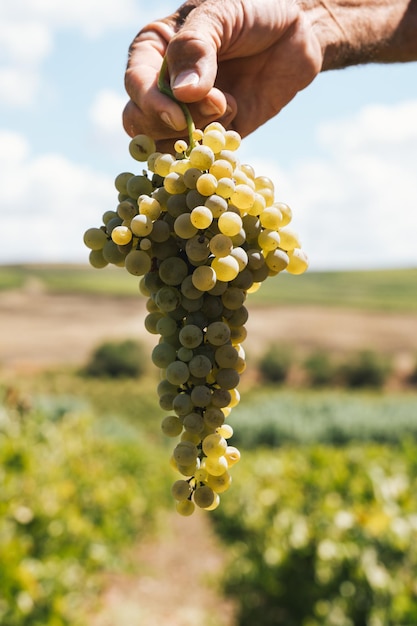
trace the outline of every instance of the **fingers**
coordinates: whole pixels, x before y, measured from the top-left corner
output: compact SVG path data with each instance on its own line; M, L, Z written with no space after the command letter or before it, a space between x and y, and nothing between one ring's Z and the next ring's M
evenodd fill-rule
M181 15L182 22L180 30L175 34L175 21L177 14L164 21L158 21L151 24L139 34L131 48L129 62L125 80L126 89L131 99L123 114L123 124L128 134L132 136L140 132L150 134L156 139L177 138L183 134L186 127L186 122L181 108L167 96L159 92L157 82L163 59L166 55L171 88L175 97L181 102L189 104L196 126L203 126L214 120L222 119L223 123L230 124L236 112L236 102L229 98L219 89L214 87L217 71L217 57L221 42L221 20L214 19L213 12L209 13L205 10L205 2Z

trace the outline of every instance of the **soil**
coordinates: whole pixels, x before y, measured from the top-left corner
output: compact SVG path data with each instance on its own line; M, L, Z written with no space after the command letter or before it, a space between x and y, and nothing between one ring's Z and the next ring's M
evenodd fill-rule
M0 338L0 367L7 369L36 369L52 365L84 363L94 346L105 340L136 337L151 349L158 339L144 330L143 320L147 313L144 299L131 297L117 297L46 293L38 289L31 289L3 292L0 296L1 333ZM413 358L417 353L417 315L404 313L365 312L335 308L279 306L266 308L252 307L247 325L248 336L244 346L251 359L261 354L273 343L294 345L300 352L320 348L339 353L366 348L392 354L399 358Z

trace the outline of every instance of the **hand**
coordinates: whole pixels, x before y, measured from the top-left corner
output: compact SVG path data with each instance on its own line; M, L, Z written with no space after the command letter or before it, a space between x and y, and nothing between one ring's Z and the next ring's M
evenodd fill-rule
M323 55L319 41L304 14L292 0L188 0L176 13L162 20L151 23L140 32L131 46L126 78L126 89L131 99L123 112L124 128L130 136L140 133L151 135L155 140L166 140L176 138L184 135L186 124L181 108L158 90L157 81L163 58L167 58L171 88L177 100L188 104L196 126L202 128L212 120L220 120L226 127L235 129L244 137L277 114L296 94L310 83L322 68ZM167 142L158 144L159 149L167 148Z

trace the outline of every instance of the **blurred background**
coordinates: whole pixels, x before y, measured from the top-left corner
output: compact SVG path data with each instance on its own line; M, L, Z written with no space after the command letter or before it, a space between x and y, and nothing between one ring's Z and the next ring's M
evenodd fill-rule
M175 477L168 465L173 443L162 438L159 425L162 414L156 392L158 376L148 356L157 338L145 332L146 300L138 294L137 281L117 269L90 270L82 233L115 206L114 175L132 167L120 118L126 101L123 83L128 47L141 26L178 8L174 0L149 3L139 0L75 0L64 5L46 0L18 0L0 5L0 623L6 626L132 626L155 623L172 626L253 626L387 626L417 624L417 441L417 245L417 64L359 67L321 75L279 115L243 142L239 158L275 181L278 198L292 206L295 227L310 258L311 270L303 276L279 275L249 299L247 366L240 386L242 400L229 417L235 432L231 443L241 448L243 459L233 470L233 484L216 512L178 518L169 491Z

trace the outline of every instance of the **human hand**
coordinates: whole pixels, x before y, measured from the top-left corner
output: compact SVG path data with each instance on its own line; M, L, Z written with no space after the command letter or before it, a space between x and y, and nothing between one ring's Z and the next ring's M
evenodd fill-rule
M124 127L129 135L145 133L160 141L159 148L168 149L166 141L178 138L185 134L186 122L181 108L167 96L159 92L157 82L163 58L167 58L171 88L176 99L188 104L196 126L204 127L211 121L220 120L225 127L237 130L241 136L246 136L277 114L296 94L310 83L321 69L323 57L319 41L304 14L294 2L286 0L189 0L176 13L164 19L151 23L140 32L131 46L126 78L126 89L131 99L123 114Z

